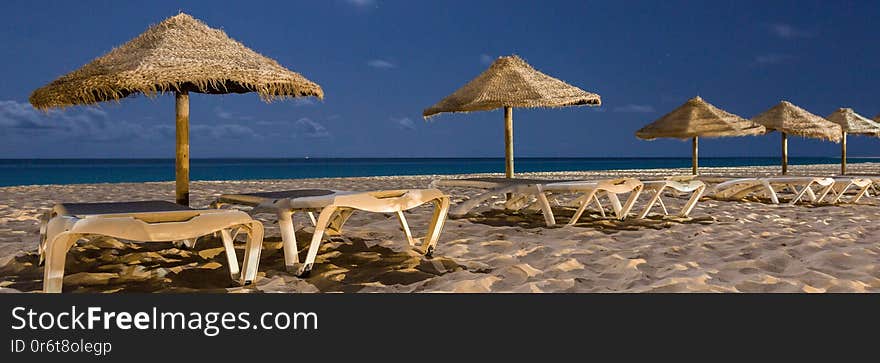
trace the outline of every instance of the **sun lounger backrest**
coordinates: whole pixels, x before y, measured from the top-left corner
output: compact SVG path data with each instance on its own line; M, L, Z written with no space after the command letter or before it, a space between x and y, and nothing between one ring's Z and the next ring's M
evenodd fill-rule
M636 179L630 178L622 178L620 179L602 180L597 183L597 187L604 190L614 193L625 193L630 191L637 187L641 187L642 182Z

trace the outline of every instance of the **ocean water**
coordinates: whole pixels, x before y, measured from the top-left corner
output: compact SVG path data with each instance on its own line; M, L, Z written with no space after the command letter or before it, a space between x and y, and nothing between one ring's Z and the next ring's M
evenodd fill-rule
M294 179L299 178L446 174L504 172L503 158L290 158L283 159L191 159L191 180L200 180ZM0 186L117 182L174 181L174 159L0 159ZM690 168L691 158L516 158L516 172L568 171L621 169L670 168ZM700 158L700 166L722 166L779 165L779 157L753 157L749 158ZM839 158L800 157L789 159L790 164L839 164ZM849 163L876 161L872 158L850 158Z

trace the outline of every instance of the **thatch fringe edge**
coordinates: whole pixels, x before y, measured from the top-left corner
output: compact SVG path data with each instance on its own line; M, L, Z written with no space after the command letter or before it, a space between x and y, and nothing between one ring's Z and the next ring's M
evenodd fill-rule
M805 132L785 132L789 136L794 136L812 139L835 142L836 143L840 143L840 138L839 133L837 138L832 137L828 136L818 136L814 134L810 134ZM766 134L770 134L772 132L784 132L775 128L766 127L767 131Z
M279 100L311 96L323 100L324 94L320 86L308 87L297 86L284 82L280 82L265 84L258 84L231 79L218 79L211 78L180 82L162 82L149 87L126 90L132 93L140 93L150 98L154 98L162 94L180 91L183 83L193 84L200 92L206 92L210 89L226 89L226 82L232 81L254 90L264 102L270 103L274 100ZM29 100L34 107L41 110L55 107L62 108L85 104L94 104L106 101L113 101L118 102L129 95L116 87L95 87L87 89L78 89L75 94L56 98L44 90L54 85L50 84L34 91Z
M522 106L512 106L515 108L544 109L551 109L575 106L583 106L598 107L602 105L601 97L594 100L585 100L577 102L569 102L551 106L530 106L526 107ZM502 107L484 110L469 110L438 111L428 114L427 115L428 109L423 111L423 120L429 120L444 113L464 113L492 111L502 109Z

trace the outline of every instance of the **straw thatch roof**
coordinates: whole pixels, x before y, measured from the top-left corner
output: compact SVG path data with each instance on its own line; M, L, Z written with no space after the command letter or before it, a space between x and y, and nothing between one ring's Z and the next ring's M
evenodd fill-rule
M850 134L858 134L880 136L880 124L856 113L850 108L841 108L826 117L826 119L841 126L843 130Z
M35 108L42 109L117 100L136 93L141 93L150 96L169 91L183 91L205 93L236 93L257 92L263 100L268 101L274 98L309 96L323 98L323 91L319 85L283 67L273 60L259 54L227 36L223 31L211 28L202 22L186 14L181 13L151 27L144 33L80 68L33 92L29 100Z
M599 106L602 100L599 95L585 91L536 70L519 57L514 55L498 58L488 69L456 91L439 102L423 111L423 116L427 118L442 112L465 112L490 110L505 107L557 107L581 105Z
M679 107L650 124L645 126L636 132L637 137L643 139L667 138L720 137L758 135L765 133L765 128L739 116L724 111L706 102L700 97L694 97Z
M773 130L783 132L787 134L811 138L823 139L830 141L839 142L841 138L841 126L796 106L787 101L783 101L761 114L754 117L752 121L765 126L769 130Z

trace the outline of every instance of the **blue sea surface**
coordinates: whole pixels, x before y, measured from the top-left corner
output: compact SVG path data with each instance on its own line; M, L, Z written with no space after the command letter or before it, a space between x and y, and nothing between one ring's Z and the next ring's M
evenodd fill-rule
M290 158L286 159L195 159L191 161L191 180L295 179L302 178L448 174L503 172L503 158ZM0 186L118 182L174 181L174 159L0 159ZM516 172L579 171L618 169L678 168L690 168L691 158L516 158ZM700 158L700 165L710 167L765 165L779 165L779 157L752 157L748 158ZM816 164L839 164L839 158L797 157L789 160L791 165ZM867 162L879 160L872 158L850 158L849 163Z

